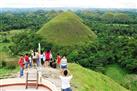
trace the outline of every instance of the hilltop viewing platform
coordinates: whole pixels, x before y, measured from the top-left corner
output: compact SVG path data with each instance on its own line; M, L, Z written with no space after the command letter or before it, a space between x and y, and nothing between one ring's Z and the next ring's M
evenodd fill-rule
M24 76L20 78L18 77L3 79L0 80L0 87L2 90L3 91L13 90L16 91L19 89L21 89L18 91L24 91L25 89L26 82L26 78L27 78L26 76L27 72L29 76L28 77L29 81L30 79L33 80L37 78L36 74L37 74L38 71L38 91L60 91L61 87L61 82L59 78L59 75L60 73L58 69L55 69L47 67L47 68L42 67L38 67L36 68L31 68L27 70L25 70L25 74ZM28 82L28 88L25 90L30 91L29 90L31 91L33 89L34 91L37 90L35 86L36 85L35 82Z

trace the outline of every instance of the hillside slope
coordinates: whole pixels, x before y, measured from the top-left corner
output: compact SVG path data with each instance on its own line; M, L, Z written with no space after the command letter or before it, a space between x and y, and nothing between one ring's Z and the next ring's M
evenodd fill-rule
M128 91L128 90L121 86L110 78L100 73L98 73L94 71L84 68L77 64L69 64L69 69L72 74L73 74L72 85L74 89L74 91Z
M72 45L79 44L79 43L91 41L95 39L96 37L96 36L93 31L90 30L87 26L83 24L81 20L78 16L71 12L64 12L62 13L51 20L42 27L37 33L41 35L42 37L47 39L48 42L59 45Z

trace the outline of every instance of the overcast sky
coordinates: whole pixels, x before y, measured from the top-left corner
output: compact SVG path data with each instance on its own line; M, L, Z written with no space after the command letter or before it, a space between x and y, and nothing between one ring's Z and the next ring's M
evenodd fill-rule
M0 8L25 8L40 7L50 7L48 8L53 7L71 7L86 8L137 8L137 0L0 0Z

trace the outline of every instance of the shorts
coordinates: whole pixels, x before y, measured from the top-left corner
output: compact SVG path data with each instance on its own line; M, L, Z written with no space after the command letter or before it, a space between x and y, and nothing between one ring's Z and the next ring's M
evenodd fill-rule
M72 89L70 88L65 88L67 89L63 89L60 91L72 91Z
M42 57L41 59L41 63L43 66L45 59L44 61Z
M50 61L50 59L46 59L46 61Z
M67 65L61 65L61 69L67 69Z
M36 63L37 61L37 59L33 59L33 63Z

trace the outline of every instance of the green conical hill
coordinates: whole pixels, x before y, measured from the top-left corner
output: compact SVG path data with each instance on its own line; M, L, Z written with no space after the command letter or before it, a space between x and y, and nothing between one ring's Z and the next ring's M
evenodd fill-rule
M93 31L90 30L87 26L83 24L81 18L74 14L75 13L69 12L64 12L60 14L51 20L42 27L37 33L41 35L44 39L45 37L49 43L52 43L58 45L64 45L62 46L67 45L67 46L69 45L73 45L78 44L84 42L92 41L95 40L96 36Z

